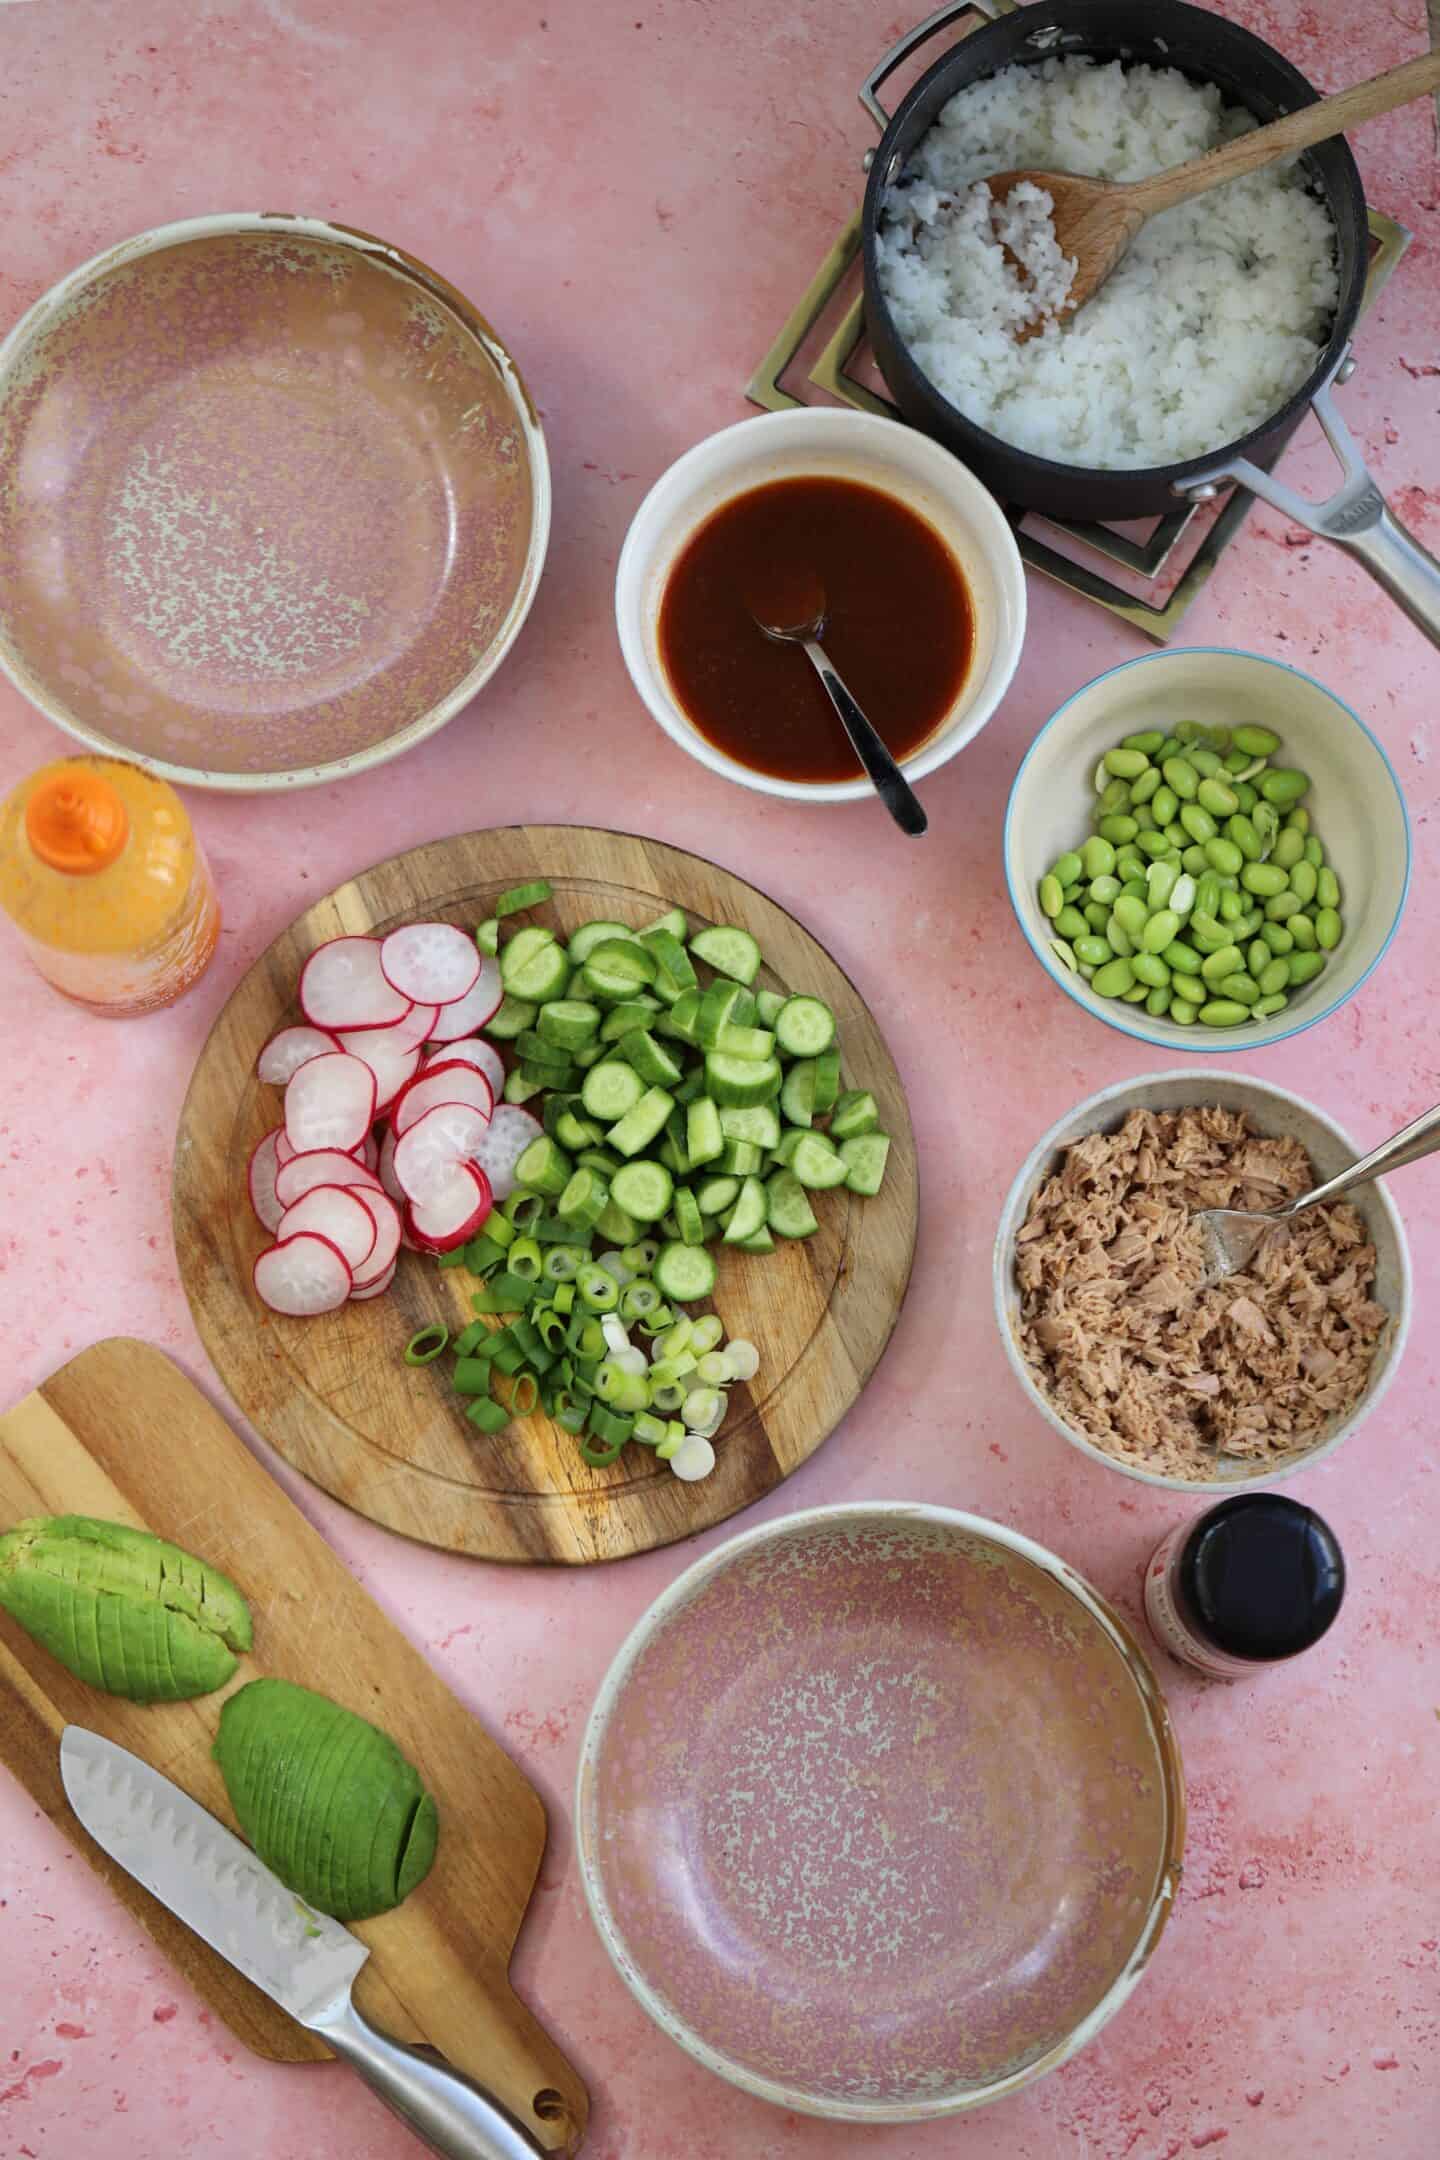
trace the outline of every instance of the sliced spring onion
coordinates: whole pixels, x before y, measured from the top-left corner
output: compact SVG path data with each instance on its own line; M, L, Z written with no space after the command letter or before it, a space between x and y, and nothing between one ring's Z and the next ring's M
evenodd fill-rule
M503 1405L486 1395L474 1398L467 1404L465 1415L470 1422L484 1432L491 1434L499 1432L510 1422L510 1414Z
M724 1354L730 1379L743 1382L754 1378L759 1371L760 1361L758 1349L753 1343L743 1338L733 1338L726 1347Z
M683 1424L692 1431L704 1430L724 1414L725 1399L718 1389L710 1387L693 1388L686 1394L681 1414Z
M430 1363L442 1353L450 1339L448 1328L439 1323L433 1323L415 1332L403 1351L405 1360L410 1365L417 1366Z
M717 1314L706 1314L692 1323L691 1347L699 1356L717 1348L724 1336L724 1326Z
M630 1338L622 1320L614 1314L606 1314L600 1322L601 1330L607 1349L612 1353L630 1348Z

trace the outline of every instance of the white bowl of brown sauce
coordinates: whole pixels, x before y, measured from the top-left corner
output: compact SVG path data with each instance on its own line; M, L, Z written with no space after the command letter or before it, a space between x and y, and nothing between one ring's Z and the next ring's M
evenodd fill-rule
M801 572L824 587L824 649L912 782L935 770L975 736L995 711L1015 671L1025 631L1026 597L1022 563L1009 523L991 495L949 451L891 419L839 409L807 408L750 418L701 441L665 472L637 510L620 557L616 591L618 636L631 677L657 722L692 756L725 778L772 795L823 802L862 800L872 789L804 651L766 637L755 616L777 619Z

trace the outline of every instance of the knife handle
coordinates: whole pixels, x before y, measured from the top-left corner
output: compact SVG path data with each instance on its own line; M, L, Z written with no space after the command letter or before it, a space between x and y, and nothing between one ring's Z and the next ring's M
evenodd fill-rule
M371 2024L348 1997L334 2012L310 2025L364 2080L378 2096L427 2145L445 2160L550 2160L544 2147L495 2099L433 2051L422 2051L396 2040Z

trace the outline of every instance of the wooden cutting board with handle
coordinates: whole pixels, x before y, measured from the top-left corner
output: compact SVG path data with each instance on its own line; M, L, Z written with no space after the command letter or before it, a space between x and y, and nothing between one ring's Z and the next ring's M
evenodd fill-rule
M177 1131L173 1194L176 1259L199 1333L222 1381L245 1416L288 1462L354 1509L413 1538L486 1559L581 1564L626 1556L697 1534L747 1506L802 1466L852 1407L891 1337L908 1284L919 1218L915 1146L901 1079L863 995L811 933L758 889L698 855L633 835L579 826L525 826L458 834L374 865L314 904L256 961L223 1007L197 1063ZM588 1466L573 1439L541 1414L514 1420L500 1435L479 1439L450 1385L448 1357L418 1371L402 1361L412 1333L436 1321L457 1332L469 1319L473 1278L407 1252L387 1294L314 1319L268 1314L252 1289L253 1260L268 1241L247 1202L246 1167L255 1142L282 1117L281 1091L257 1082L254 1062L270 1034L300 1016L295 993L304 958L338 934L380 934L405 921L440 917L474 929L506 887L545 878L554 896L532 916L567 939L588 918L639 926L680 905L692 926L734 923L757 938L766 962L757 987L812 993L830 1005L838 1020L845 1086L872 1090L892 1146L881 1194L864 1200L842 1188L812 1195L819 1233L755 1257L725 1249L713 1303L731 1335L754 1339L762 1361L756 1380L733 1389L712 1475L686 1485L648 1450L631 1446L609 1467Z
M191 1933L90 1840L69 1810L59 1777L58 1742L65 1723L83 1724L133 1751L236 1829L211 1749L224 1697L260 1674L287 1678L325 1692L386 1730L415 1765L438 1801L441 1829L436 1861L426 1881L398 1909L355 1927L372 1952L355 1990L363 2010L397 2037L430 2043L492 2092L551 2150L573 2152L584 2130L588 2105L581 2081L508 1984L508 1961L538 1872L547 1830L542 1802L523 1774L384 1615L216 1411L165 1355L140 1341L109 1339L82 1352L0 1419L0 1528L35 1514L86 1513L151 1530L223 1569L246 1594L254 1619L255 1647L226 1689L191 1702L142 1706L96 1691L73 1677L0 1609L0 1758L230 2028L258 2054L289 2063L323 2058L329 2052Z

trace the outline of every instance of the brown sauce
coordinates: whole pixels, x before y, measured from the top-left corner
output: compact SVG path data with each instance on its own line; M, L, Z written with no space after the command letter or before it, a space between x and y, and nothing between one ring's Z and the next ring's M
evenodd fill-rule
M808 659L799 647L777 644L759 629L751 609L783 621L797 594L818 579L825 597L824 649L893 754L901 760L919 748L943 720L963 685L973 645L973 612L967 587L949 550L923 518L879 489L845 479L798 476L753 489L717 510L689 541L665 584L658 625L660 655L673 695L694 726L719 750L752 769L796 782L835 782L859 777L862 769Z

